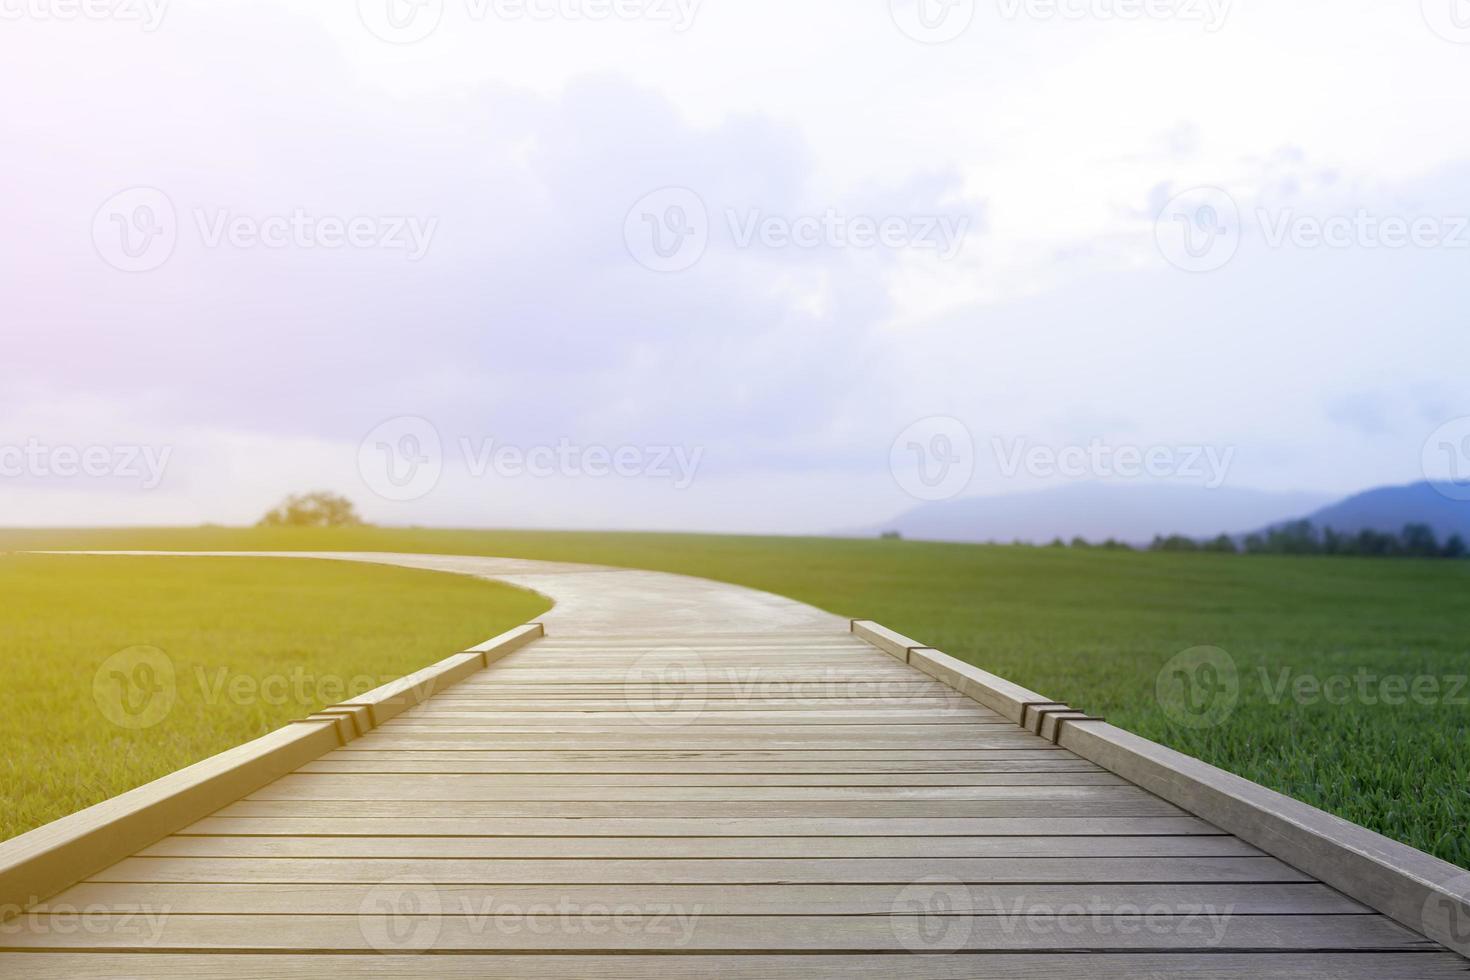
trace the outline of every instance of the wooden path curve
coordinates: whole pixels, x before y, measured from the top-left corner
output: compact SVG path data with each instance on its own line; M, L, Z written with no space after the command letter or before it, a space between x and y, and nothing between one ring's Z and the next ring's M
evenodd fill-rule
M1045 737L912 663L855 635L847 622L776 596L676 576L486 559L372 555L366 559L508 579L558 599L542 636L391 717L353 722L362 733L0 924L0 976L36 978L601 977L1151 977L1466 978L1469 962L1275 856L1056 743L1060 720Z

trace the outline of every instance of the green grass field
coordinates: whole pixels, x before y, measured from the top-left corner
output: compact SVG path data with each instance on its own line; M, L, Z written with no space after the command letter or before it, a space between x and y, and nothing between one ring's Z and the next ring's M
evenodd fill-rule
M0 532L0 548L331 549L487 554L660 569L721 579L792 596L846 616L871 618L1047 695L1467 867L1470 863L1470 689L1457 686L1470 671L1470 563L1129 553L809 539L357 529L340 531L174 530ZM1159 674L1179 653L1202 645L1222 648L1238 670L1239 699L1215 700L1214 727L1191 727L1157 695ZM1327 683L1327 695L1296 687L1303 677ZM1377 679L1359 683L1364 669Z
M437 661L540 614L548 605L539 596L491 583L424 572L326 562L20 556L0 556L0 661L7 665L0 735L0 840L98 802Z

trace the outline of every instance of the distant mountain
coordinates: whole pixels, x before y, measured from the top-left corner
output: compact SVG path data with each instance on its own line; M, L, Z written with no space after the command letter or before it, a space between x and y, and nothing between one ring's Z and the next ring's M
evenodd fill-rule
M1355 533L1365 529L1397 534L1409 523L1430 524L1441 541L1457 533L1470 541L1470 501L1456 499L1426 481L1405 486L1377 488L1355 495L1332 505L1303 515L1318 528L1330 527L1342 533ZM1468 496L1465 487L1455 487L1460 497ZM1281 522L1269 522L1268 528Z
M862 534L876 536L879 532L896 531L909 539L978 543L1024 541L1043 544L1059 537L1068 540L1080 536L1096 542L1111 538L1134 544L1148 544L1156 534L1181 534L1204 537L1275 524L1322 507L1333 499L1326 495L1167 485L1084 483L1027 493L987 497L973 497L922 505Z

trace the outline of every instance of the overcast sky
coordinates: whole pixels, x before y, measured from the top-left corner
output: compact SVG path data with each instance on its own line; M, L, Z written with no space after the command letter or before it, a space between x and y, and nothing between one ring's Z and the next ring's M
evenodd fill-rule
M0 524L250 522L285 492L323 487L348 494L372 520L397 523L805 532L871 525L926 498L1016 492L1078 479L1141 480L1332 494L1470 470L1470 10L1462 0L891 0L383 0L303 4L173 0L0 0L0 135L5 221L0 226Z

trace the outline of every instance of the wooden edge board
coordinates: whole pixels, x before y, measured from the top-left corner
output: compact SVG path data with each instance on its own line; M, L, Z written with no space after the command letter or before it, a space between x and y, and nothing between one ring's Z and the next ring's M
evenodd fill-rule
M1458 953L1470 958L1470 873L1419 850L1166 747L1085 715L1048 712L1042 721L1051 740L1080 757L1105 768ZM909 664L1021 725L1030 720L1028 709L1059 704L1020 686L870 622L854 620L851 631L886 652L902 645Z
M1085 713L1071 710L1063 712L1048 714L1041 721L1039 734L1044 738L1054 744L1060 745L1060 740L1068 724L1081 721L1103 721L1104 719L1090 716Z
M499 660L544 634L544 627L539 623L532 623L515 628L481 645L391 682L337 706L341 708L367 708L372 728L379 726Z
M349 720L352 726L352 734L348 740L358 738L372 730L371 711L368 706L334 706L319 712L319 716L340 716Z
M544 634L540 623L515 628L466 653L458 654L342 705L335 706L87 808L0 843L0 922L6 921L80 881L194 823L359 737L377 723L400 712Z
M1470 954L1470 873L1433 856L1193 758L1098 720L1069 720L1063 724L1057 744L1112 771L1160 797L1202 817L1230 833L1464 956Z
M469 649L465 652L484 654L486 666L508 655L532 640L546 636L544 625L538 622L533 622L515 628Z
M909 651L923 645L871 621L852 620L851 625L852 633L876 648L902 662L907 663Z
M1060 703L904 637L905 644L915 644L908 648L908 663L937 681L988 707L1029 731L1033 725L1030 713Z
M6 841L0 844L0 922L13 917L73 884L154 843L340 746L337 721L321 719L293 724Z

